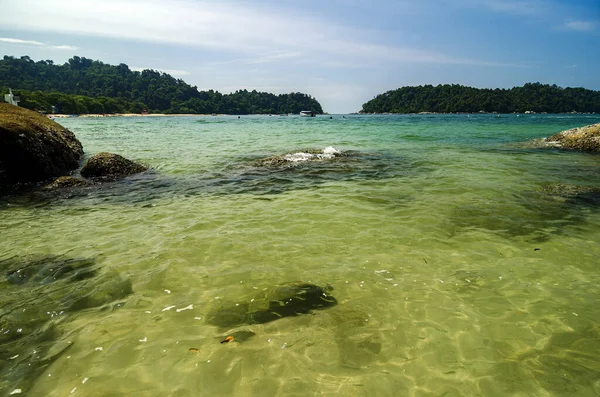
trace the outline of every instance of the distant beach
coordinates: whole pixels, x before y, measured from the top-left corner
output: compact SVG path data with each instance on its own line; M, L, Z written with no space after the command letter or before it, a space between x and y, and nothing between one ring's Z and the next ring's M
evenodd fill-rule
M47 117L52 118L72 118L76 117L83 118L93 118L116 117L184 117L207 116L225 116L225 114L167 114L161 113L155 114L123 113L116 114L82 114L78 115L64 114L47 114Z

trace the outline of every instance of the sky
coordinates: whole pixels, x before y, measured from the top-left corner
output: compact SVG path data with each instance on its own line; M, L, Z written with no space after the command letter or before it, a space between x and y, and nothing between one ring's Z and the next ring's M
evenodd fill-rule
M245 89L276 93L301 92L314 96L328 113L358 112L366 101L381 93L405 86L432 84L459 84L481 88L509 88L531 82L600 90L600 0L306 0L302 1L272 0L0 0L0 55L29 56L34 60L50 60L62 64L75 55L113 64L125 63L133 70L152 69L171 74L202 90L214 89L224 93Z

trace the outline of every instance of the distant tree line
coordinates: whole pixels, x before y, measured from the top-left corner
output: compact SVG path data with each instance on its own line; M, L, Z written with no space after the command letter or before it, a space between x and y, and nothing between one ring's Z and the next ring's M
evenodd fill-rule
M214 90L202 91L168 74L153 70L131 71L127 65L121 64L114 66L82 57L75 56L62 65L56 65L50 60L33 61L28 55L17 58L5 55L0 62L0 88L3 94L8 93L8 87L12 88L14 94L20 96L20 106L39 111L51 112L53 106L61 113L77 114L88 113L138 113L145 110L151 113L246 114L267 114L298 113L302 110L309 110L319 114L323 113L322 107L316 99L309 95L301 93L293 93L277 95L263 92L240 90L230 94L222 94Z
M523 86L509 89L480 89L458 85L443 85L407 86L381 94L362 105L362 113L415 113L424 112L447 113L474 113L478 112L521 113L528 111L539 113L567 113L571 112L600 113L600 91L596 91L582 88L562 88L555 85L549 85L538 83L528 83Z

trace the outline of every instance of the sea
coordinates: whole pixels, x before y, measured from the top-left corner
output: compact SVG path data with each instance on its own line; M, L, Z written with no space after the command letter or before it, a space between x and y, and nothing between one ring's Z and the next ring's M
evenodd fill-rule
M443 397L464 396L600 396L600 155L547 147L539 140L566 129L600 122L600 115L505 114L454 115L322 115L312 118L295 116L75 117L55 120L74 132L83 145L86 159L99 152L112 152L148 166L147 172L119 180L57 190L31 189L0 197L0 395L49 396L379 396ZM298 287L306 286L335 299L336 305L318 305ZM280 310L289 298L308 306L294 313ZM254 321L256 313L279 312L271 321Z

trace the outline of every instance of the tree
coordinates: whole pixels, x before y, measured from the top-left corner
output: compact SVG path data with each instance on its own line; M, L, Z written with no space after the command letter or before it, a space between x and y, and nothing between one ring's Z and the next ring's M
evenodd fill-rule
M83 112L104 113L139 111L145 109L151 112L219 113L235 114L256 113L297 113L303 110L311 110L316 113L324 113L317 100L306 94L296 93L276 95L262 92L242 90L229 94L222 94L214 90L200 91L182 80L154 70L131 71L126 64L110 65L83 57L75 56L62 65L56 65L51 61L43 61L35 62L27 56L19 58L5 56L0 62L0 86L10 87L18 91L22 98L23 106L45 111L58 104L62 113L79 113ZM61 93L60 98L49 94Z
M530 111L551 113L578 112L593 112L600 113L600 91L589 90L582 88L562 88L555 85L545 85L539 83L528 83L521 87L515 87L511 89L480 89L458 85L439 85L435 87L429 85L414 87L404 87L381 94L362 105L362 113L402 113L435 112L453 113L460 112L476 112L480 111L505 113Z

